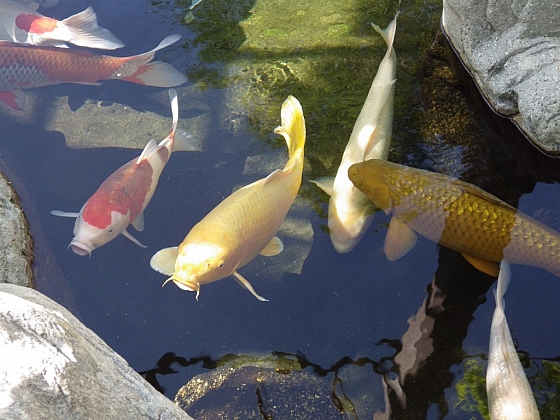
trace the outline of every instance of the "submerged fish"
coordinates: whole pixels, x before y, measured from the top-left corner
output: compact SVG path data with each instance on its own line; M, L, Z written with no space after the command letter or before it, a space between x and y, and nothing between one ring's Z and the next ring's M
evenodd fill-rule
M365 102L356 122L345 150L335 178L323 178L313 181L330 196L328 215L328 224L331 240L335 249L340 253L347 253L354 248L372 222L374 215L374 207L369 199L360 191L356 189L348 177L348 168L354 163L374 158L387 160L391 140L396 67L396 56L393 46L398 13L384 31L372 23L374 28L383 38L388 46L387 51L379 67Z
M18 110L22 110L24 106L25 96L22 89L44 86L63 83L96 84L100 80L116 79L144 85L164 87L178 86L186 81L185 76L169 64L159 61L152 61L156 52L179 40L181 35L169 35L157 47L145 53L128 57L115 57L96 54L86 51L65 48L33 46L4 41L0 41L0 101L12 108Z
M380 208L392 216L385 240L385 254L391 262L406 254L416 243L416 232L436 243L459 252L476 268L492 276L498 276L498 263L504 259L512 263L523 264L543 268L560 277L560 233L538 222L496 197L473 185L445 175L408 167L385 161L375 159L352 165L349 170L349 176L353 183Z
M179 150L188 151L200 150L200 145L193 137L184 133L176 133L178 118L178 104L177 95L174 89L169 90L173 119L172 128L170 134L158 144L154 139L150 140L139 157L134 159L122 166L110 175L100 186L93 196L87 200L79 213L72 213L55 210L51 211L52 215L67 217L77 217L74 228L74 237L69 246L75 253L81 256L90 255L92 251L109 242L121 234L140 246L145 247L125 229L131 224L138 231L143 231L144 225L143 212L154 194L159 178L172 153Z
M503 297L507 289L511 275L510 264L504 260L501 264L498 280L497 288L495 292L496 306L493 317L491 327L486 384L490 417L493 420L533 420L540 419L538 408L530 386L514 345L505 314Z
M305 137L305 124L301 106L295 97L289 96L283 104L281 112L282 125L274 131L285 138L289 153L289 158L283 170L276 170L266 177L237 190L225 199L192 228L179 247L166 248L161 250L152 257L150 264L153 269L170 277L164 284L172 281L183 290L196 291L197 299L202 285L232 276L258 299L262 301L267 300L257 294L249 282L237 270L247 264L257 255L271 256L279 254L283 249L282 241L275 236L299 190L302 178Z
M47 17L29 8L11 0L0 0L0 40L11 41L35 45L52 46L66 46L66 42L85 47L104 49L115 49L125 45L107 29L98 26L96 14L91 7L61 21Z

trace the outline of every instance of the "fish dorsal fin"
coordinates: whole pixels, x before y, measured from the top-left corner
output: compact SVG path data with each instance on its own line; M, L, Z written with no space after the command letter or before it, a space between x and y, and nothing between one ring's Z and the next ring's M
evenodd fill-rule
M151 139L146 145L141 154L138 158L136 162L136 164L138 164L143 160L145 159L158 149L158 145L155 139Z
M263 185L266 185L271 182L275 179L280 176L284 173L282 170L277 169L274 171L265 178L263 180Z
M322 177L315 180L309 180L316 185L326 193L330 196L331 196L333 191L335 178L333 177Z
M128 232L129 231L124 230L122 233L123 235L137 245L143 248L147 248L148 247L144 245Z
M138 231L143 231L144 229L145 223L144 218L144 214L142 211L142 213L138 215L136 219L131 223L134 228Z
M282 242L279 238L275 236L271 240L263 250L261 250L260 255L267 256L274 256L279 254L283 251L284 247L283 243Z
M457 185L461 187L465 192L469 194L482 199L491 203L495 205L503 206L515 211L519 211L514 207L495 196L483 190L476 186L459 180ZM457 182L457 181L454 181L454 185Z
M394 261L405 255L413 248L417 241L417 236L413 229L409 227L406 223L401 221L395 217L392 217L388 229L385 240L384 249L387 259Z
M481 259L467 254L462 253L463 257L474 267L480 271L492 277L497 277L499 273L499 267L498 263L486 260Z
M175 263L177 259L178 253L178 247L169 247L161 250L154 254L150 260L150 265L152 269L165 275L172 276L175 270Z
M53 210L49 213L56 216L63 217L77 218L79 215L79 213L71 212L66 212L58 210Z
M246 289L258 299L258 300L263 301L267 301L269 300L257 294L248 280L247 280L240 274L236 271L235 270L232 274L236 280L242 287Z

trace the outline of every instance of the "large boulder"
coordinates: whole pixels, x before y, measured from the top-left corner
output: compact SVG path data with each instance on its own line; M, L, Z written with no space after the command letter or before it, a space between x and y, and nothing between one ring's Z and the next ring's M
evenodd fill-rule
M22 210L19 204L19 199L4 176L0 172L0 282L9 283L24 286L32 286L31 262L33 258L33 251L32 242L28 232L28 226Z
M192 419L174 403L158 392L128 365L126 361L113 351L96 335L76 319L69 311L38 292L29 288L8 284L0 284L0 415L2 419L143 419Z
M560 156L560 39L558 29L560 18L560 0L443 0L442 26L447 37L464 65L472 75L483 95L497 113L511 118L535 145L547 154Z

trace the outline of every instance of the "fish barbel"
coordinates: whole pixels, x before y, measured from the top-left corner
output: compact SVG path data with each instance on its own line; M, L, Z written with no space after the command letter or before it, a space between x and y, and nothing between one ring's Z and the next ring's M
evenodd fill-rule
M111 79L122 80L138 84L162 87L171 87L180 85L186 82L186 77L171 65L160 61L152 61L157 51L170 45L180 39L180 35L169 35L155 48L145 53L128 57L116 57L91 53L87 51L65 48L33 46L4 41L0 41L0 101L12 108L18 110L22 110L24 105L25 97L22 89L38 87L63 83L73 83L95 85L98 81Z
M373 159L352 165L349 170L349 176L355 186L367 195L379 208L392 215L385 241L384 251L388 259L392 261L404 256L416 243L416 232L436 243L459 252L476 268L492 276L498 276L498 263L504 259L512 263L523 264L542 268L560 277L560 233L529 217L498 198L473 185L449 176L409 167L381 160Z
M370 200L361 192L354 187L348 176L348 168L354 163L374 158L379 159L387 159L389 152L392 131L394 95L396 78L396 56L393 45L396 29L397 13L391 23L384 30L373 24L373 28L382 36L387 46L386 54L380 64L367 96L366 100L358 117L342 157L340 165L334 178L326 177L312 181L330 196L328 212L328 224L331 240L335 249L340 253L350 252L358 243L367 229L372 223L375 211Z
M284 249L280 239L274 236L280 227L300 187L303 167L305 136L305 123L300 103L293 96L289 96L282 105L281 115L282 125L274 131L285 138L288 148L289 158L283 170L276 170L265 178L256 181L237 190L225 199L193 227L179 246L162 249L152 257L150 264L153 269L170 277L165 283L172 281L181 289L196 292L197 299L202 285L232 276L258 299L262 301L267 300L257 294L249 282L237 270L251 261L259 254L266 256L276 255Z
M496 307L493 315L491 327L486 384L490 416L491 420L535 420L540 419L538 408L529 383L515 347L513 341L504 311L504 302L503 297L507 289L511 275L510 264L506 261L502 261L498 278L497 290L495 292Z

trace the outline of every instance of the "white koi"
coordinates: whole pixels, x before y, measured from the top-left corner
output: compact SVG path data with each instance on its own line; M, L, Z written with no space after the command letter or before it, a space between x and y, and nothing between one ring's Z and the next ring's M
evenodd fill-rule
M350 252L357 244L373 220L375 208L367 197L353 185L348 176L348 169L352 164L373 158L387 160L391 141L396 67L396 56L393 46L398 12L392 22L383 30L373 23L373 28L382 36L388 46L386 54L380 64L362 109L356 121L335 178L322 178L312 181L330 196L328 215L328 224L331 240L336 250L340 253Z
M45 16L28 7L10 0L0 0L0 40L11 41L40 46L53 46L66 47L66 42L85 47L111 50L125 46L122 42L108 30L98 25L95 12L89 7L83 11L60 21Z
M504 301L503 297L507 289L511 275L509 262L502 260L498 278L497 289L494 293L496 301L496 308L492 319L486 383L490 416L494 420L531 420L540 419L539 412L529 383L516 351L504 311Z

